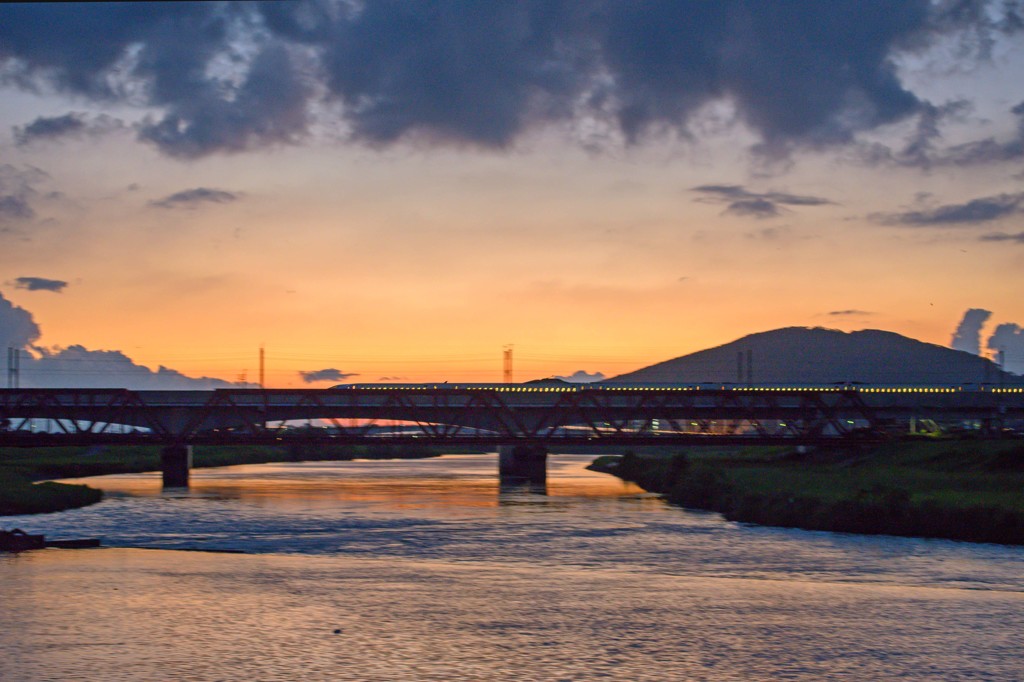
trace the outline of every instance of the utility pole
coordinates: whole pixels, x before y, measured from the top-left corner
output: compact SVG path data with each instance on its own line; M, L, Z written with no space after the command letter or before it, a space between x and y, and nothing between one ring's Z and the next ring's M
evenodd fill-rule
M513 383L513 344L508 344L504 346L503 353L503 383Z
M20 360L20 349L12 346L7 348L7 384L8 388L15 389L19 388Z
M259 385L261 389L265 388L265 349L262 344L259 349Z

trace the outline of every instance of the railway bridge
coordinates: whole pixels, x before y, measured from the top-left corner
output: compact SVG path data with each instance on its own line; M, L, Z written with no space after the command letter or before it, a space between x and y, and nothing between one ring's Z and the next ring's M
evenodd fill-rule
M355 384L326 389L224 389L212 391L137 391L122 389L0 389L0 446L161 444L165 485L187 485L193 444L365 444L372 443L491 446L499 449L499 469L504 476L543 477L547 450L557 446L622 447L645 445L688 445L865 443L886 438L912 420L969 426L990 434L1017 420L1024 420L1024 386L950 385L939 386L651 384L566 384L558 381L518 384Z

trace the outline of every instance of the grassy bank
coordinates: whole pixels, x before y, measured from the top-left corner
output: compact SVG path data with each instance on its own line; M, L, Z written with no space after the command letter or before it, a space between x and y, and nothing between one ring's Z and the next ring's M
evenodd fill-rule
M88 505L102 500L102 492L87 486L52 482L45 479L68 478L152 471L160 469L160 448L155 446L125 446L121 447L0 448L0 516L9 515L54 512ZM442 454L441 449L424 447L360 446L315 446L294 445L286 447L266 446L241 447L233 446L196 446L193 450L193 466L198 468L289 461L413 458L432 457Z
M85 506L102 500L102 491L83 485L73 485L50 482L36 483L21 475L0 469L0 516L23 514L45 513Z
M816 530L927 537L1024 545L1024 443L1017 441L904 441L857 453L846 451L801 453L789 448L712 449L696 448L684 453L628 454L620 458L598 458L592 468L620 476L685 507L720 512L729 520Z

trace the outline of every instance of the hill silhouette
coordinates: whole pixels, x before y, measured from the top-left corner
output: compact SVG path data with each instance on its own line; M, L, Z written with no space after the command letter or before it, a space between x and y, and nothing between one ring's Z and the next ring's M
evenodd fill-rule
M811 383L858 382L876 384L946 384L989 383L1022 384L1024 377L1001 371L992 361L969 353L915 340L892 332L877 330L846 332L822 328L790 327L749 335L730 343L656 364L609 379L609 382L638 383L746 383L748 379L748 351L753 383Z

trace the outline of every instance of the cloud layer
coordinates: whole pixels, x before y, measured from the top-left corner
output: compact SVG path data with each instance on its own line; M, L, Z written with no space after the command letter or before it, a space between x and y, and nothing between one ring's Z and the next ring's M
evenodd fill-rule
M171 157L192 158L297 142L310 132L315 109L341 121L353 137L378 146L407 138L505 148L533 126L553 122L571 125L597 121L628 142L667 130L686 136L708 103L729 102L740 120L759 137L761 151L780 155L795 147L846 144L859 132L919 115L922 140L949 111L923 101L900 80L894 60L900 52L923 49L948 36L960 37L980 57L993 36L1020 29L1014 4L973 0L933 3L928 0L796 0L784 3L657 0L643 3L571 0L482 3L465 0L374 0L363 3L305 0L286 3L139 3L4 5L0 9L0 62L8 82L31 90L51 88L95 102L140 105L153 113L136 124L137 136ZM20 142L81 133L87 124L78 114L32 120L17 130ZM954 152L961 161L1020 157L1020 143L982 140ZM734 210L760 215L769 209L763 200L751 199Z

